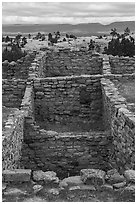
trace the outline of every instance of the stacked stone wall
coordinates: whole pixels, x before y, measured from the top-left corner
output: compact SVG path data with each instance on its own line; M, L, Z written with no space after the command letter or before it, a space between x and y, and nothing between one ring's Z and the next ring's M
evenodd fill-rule
M59 176L67 175L68 173L72 175L78 174L82 168L97 168L106 170L110 168L109 163L109 157L112 147L111 143L111 138L109 132L99 132L71 133L59 133L51 131L47 131L42 129L40 130L39 126L34 125L29 119L26 124L27 131L24 138L24 145L22 151L22 163L25 168L29 168L34 170L38 169L42 169L43 171L52 170L57 172Z
M41 79L34 79L34 86L35 108L35 113L36 119L41 120L45 120L52 122L60 122L64 121L65 122L72 121L77 120L75 121L83 120L94 123L99 122L102 118L102 95L100 81L100 76L96 75L97 76L89 76L85 76L69 77L49 77Z
M114 74L130 74L135 73L135 58L133 57L120 57L116 56L116 57L111 56L110 58L109 56L109 61L111 69L111 73Z
M33 114L33 88L29 86L26 89L23 100L22 101L20 110L14 110L16 111L11 114L10 113L5 123L2 139L2 169L10 169L23 168L20 164L21 154L25 131L25 123L26 119L30 119L28 118L34 119Z
M2 169L11 169L20 168L20 162L19 162L21 155L22 144L24 135L23 128L24 130L24 113L18 110L13 113L14 114L9 115L8 119L6 122L3 133L2 140Z
M3 106L14 108L19 108L21 104L25 91L26 85L26 80L20 79L12 80L14 79L3 79L2 82L2 102Z
M89 74L102 74L102 58L99 56L91 56L93 55L89 52L75 51L70 51L66 50L68 51L49 52L46 53L45 60L45 66L43 67L43 71L46 77L66 76L76 75Z
M66 62L74 65L73 69L76 73L66 72L68 75L77 74L77 69L79 66L80 74L82 69L87 70L89 60L94 65L93 59L81 52L70 52L65 51L57 53L52 53L47 56L43 55L41 62L40 58L41 52L28 70L28 80L3 80L3 105L7 107L20 108L10 115L6 121L3 133L3 169L25 168L48 170L54 170L63 173L63 171L70 172L78 172L83 168L97 168L105 170L113 167L111 161L114 159L118 169L134 169L135 163L135 148L134 144L135 128L135 123L133 114L127 108L125 98L121 97L114 85L109 79L134 78L134 74L130 75L128 73L124 75L119 73L116 75L108 72L109 67L107 61L103 64L107 66L104 75L99 75L102 65L102 58L98 57L94 58L95 62L97 59L96 70L98 75L64 76L56 77L36 78L49 75L48 70L42 69L44 63L48 64L52 71L51 61L55 58L57 62L53 68L54 72L58 66L61 67L60 72L61 74ZM40 129L35 122L35 116L37 121L48 122L64 123L83 121L94 126L100 122L108 131L111 130L111 134L102 132L90 132L78 134L70 133L59 133ZM59 61L57 60L57 56L60 56ZM69 55L69 61L67 57Z
M48 55L44 52L40 51L41 52L37 53L36 59L37 63L37 77L39 77L40 78L45 76L44 69L44 65L45 67L47 57L45 56Z
M104 104L104 119L107 127L111 129L111 134L113 141L114 150L113 155L116 162L117 166L120 170L127 169L134 169L135 167L135 118L133 114L127 108L126 103L126 99L120 96L119 92L118 91L115 87L113 83L108 79L101 79L102 89L103 98Z

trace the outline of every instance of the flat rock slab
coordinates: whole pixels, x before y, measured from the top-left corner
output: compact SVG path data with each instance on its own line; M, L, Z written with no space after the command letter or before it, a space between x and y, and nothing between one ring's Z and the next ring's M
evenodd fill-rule
M62 180L59 185L62 189L63 188L70 186L77 186L83 184L83 183L80 176L71 176L73 177L69 177Z
M119 183L117 183L113 184L114 189L119 189L124 187L125 185L126 187L126 181L123 182Z
M108 184L103 184L105 185L100 186L100 190L104 191L102 190L106 191L105 190L109 191L113 191L113 186Z
M16 169L12 170L3 170L2 175L4 183L5 182L23 182L30 181L31 174L31 170L29 169Z
M125 179L126 177L127 182L131 182L135 183L135 170L126 170L124 173Z
M90 185L103 185L105 182L105 178L104 180L105 174L105 172L101 170L97 169L83 169L80 171L81 179L85 184Z

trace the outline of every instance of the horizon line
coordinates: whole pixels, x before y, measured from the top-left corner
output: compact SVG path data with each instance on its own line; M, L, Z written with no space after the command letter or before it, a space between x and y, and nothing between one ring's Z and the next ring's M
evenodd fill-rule
M123 20L119 21L114 21L110 23L104 24L105 23L95 22L81 23L74 24L70 23L2 23L2 27L4 25L65 25L63 24L68 25L72 25L87 24L98 24L105 25L109 25L113 23L126 22L135 22L135 20L128 20L130 21L126 20L121 21Z

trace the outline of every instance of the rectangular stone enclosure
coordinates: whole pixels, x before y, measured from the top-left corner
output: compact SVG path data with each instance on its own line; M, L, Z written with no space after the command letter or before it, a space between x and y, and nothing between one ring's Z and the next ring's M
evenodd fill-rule
M73 52L67 51L54 52L52 50L45 54L38 53L28 72L28 79L3 79L3 105L7 108L14 108L15 112L9 115L5 114L4 128L2 140L3 140L3 169L7 169L22 168L35 170L40 169L44 171L51 170L56 171L59 177L65 177L68 175L78 175L81 169L88 168L96 168L107 171L108 169L117 168L118 170L131 168L134 169L135 165L134 155L135 156L134 140L135 132L135 123L133 113L129 111L127 101L120 94L112 81L123 77L123 75L108 74L104 74L103 69L103 59L99 56L91 56L90 52ZM126 74L127 78L132 75Z

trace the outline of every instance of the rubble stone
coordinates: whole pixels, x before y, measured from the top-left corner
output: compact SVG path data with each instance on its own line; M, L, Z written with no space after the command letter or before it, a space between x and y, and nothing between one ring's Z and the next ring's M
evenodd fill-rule
M126 177L127 182L131 182L135 183L135 170L126 170L124 173L125 179Z
M120 175L116 169L112 169L106 172L108 173L106 174L105 179L107 182L107 183L111 184L120 183L124 181L125 179L123 175Z
M105 178L104 180L105 174L105 172L101 170L97 169L83 169L80 171L81 179L85 184L102 185L105 183Z
M50 183L48 182L58 183L59 181L58 177L56 177L56 173L52 171L43 172L42 170L37 170L39 171L34 171L33 173L33 177L34 181L44 181L46 184L47 182Z
M59 184L60 187L63 188L71 186L75 186L83 184L83 183L80 176L71 176L73 177L69 177L62 180Z

